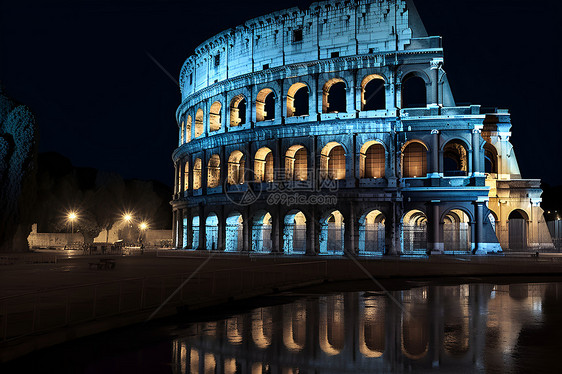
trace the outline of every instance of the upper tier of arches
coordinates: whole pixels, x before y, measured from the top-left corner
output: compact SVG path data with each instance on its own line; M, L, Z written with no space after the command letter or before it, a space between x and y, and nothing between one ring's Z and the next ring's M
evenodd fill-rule
M366 118L377 117L397 117L401 109L416 108L426 108L431 105L442 106L455 106L454 102L448 93L444 95L443 91L450 91L443 72L437 72L432 79L430 75L430 63L403 66L397 77L384 69L362 69L358 72L344 71L314 75L307 75L255 84L206 97L202 96L183 103L178 110L180 127L179 146L193 140L226 132L236 131L265 126L309 122L321 120Z

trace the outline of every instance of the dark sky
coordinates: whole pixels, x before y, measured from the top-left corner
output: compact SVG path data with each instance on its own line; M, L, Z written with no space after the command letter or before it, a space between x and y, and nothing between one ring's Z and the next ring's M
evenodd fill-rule
M156 179L172 185L171 154L177 143L175 112L180 100L179 89L147 55L151 55L176 78L184 61L202 41L224 29L235 26L251 18L291 6L308 6L312 1L268 0L229 1L131 0L60 0L56 1L0 0L0 81L9 95L30 107L36 114L40 127L41 151L57 151L70 158L74 164L118 172L127 178ZM524 178L540 178L551 184L562 184L560 133L561 121L558 112L562 107L561 46L562 24L560 20L562 5L554 0L417 0L416 4L430 35L440 35L444 38L445 66L457 103L469 103L511 109L513 130L512 140Z

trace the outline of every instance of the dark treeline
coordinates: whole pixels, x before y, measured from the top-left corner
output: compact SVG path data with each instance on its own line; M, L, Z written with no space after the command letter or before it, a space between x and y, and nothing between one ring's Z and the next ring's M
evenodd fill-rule
M57 153L40 153L38 159L37 184L38 197L33 214L39 232L69 232L70 226L67 216L70 211L75 211L78 216L74 223L74 231L83 233L86 241L90 241L104 230L108 230L117 222L123 219L123 214L127 212L133 215L134 223L147 222L152 229L170 229L172 220L169 202L172 195L171 188L157 181L125 180L118 174L85 167L74 167L70 160Z

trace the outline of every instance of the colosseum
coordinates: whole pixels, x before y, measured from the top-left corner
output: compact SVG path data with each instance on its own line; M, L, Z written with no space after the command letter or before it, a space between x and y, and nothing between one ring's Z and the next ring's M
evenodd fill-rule
M181 104L176 113L179 132L178 148L173 152L175 190L173 195L174 247L182 249L317 255L414 255L430 253L477 254L553 247L542 212L540 180L522 179L512 145L510 113L506 110L484 108L478 105L457 106L444 69L444 55L441 36L429 36L411 0L318 1L305 10L290 8L250 20L235 28L226 30L201 44L185 62L180 73Z

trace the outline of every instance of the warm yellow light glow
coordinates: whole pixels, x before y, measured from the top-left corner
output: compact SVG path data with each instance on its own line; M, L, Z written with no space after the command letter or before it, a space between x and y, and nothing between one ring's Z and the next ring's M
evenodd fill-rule
M148 228L148 224L144 222L141 222L139 226L140 229L142 230L146 230Z
M73 221L77 219L77 213L73 211L72 211L68 213L68 216L67 216L70 221Z
M125 215L124 213L123 219L128 222L129 222L133 219L132 218L131 214L126 213Z

